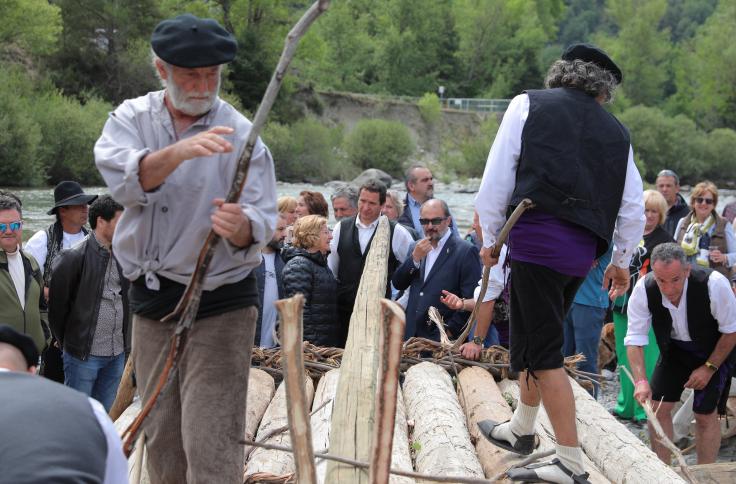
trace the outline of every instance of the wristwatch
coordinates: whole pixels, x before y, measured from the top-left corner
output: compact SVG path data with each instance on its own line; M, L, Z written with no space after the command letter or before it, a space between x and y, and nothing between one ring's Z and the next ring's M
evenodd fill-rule
M474 336L472 340L473 343L482 347L484 346L483 343L483 339L478 336Z
M716 372L718 371L719 367L709 361L706 361L704 364L706 367L714 372Z

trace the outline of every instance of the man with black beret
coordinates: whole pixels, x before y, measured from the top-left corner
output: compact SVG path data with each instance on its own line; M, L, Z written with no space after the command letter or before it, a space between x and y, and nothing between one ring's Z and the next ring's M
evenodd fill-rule
M258 292L254 270L261 263L260 249L271 239L277 217L274 164L267 146L260 139L255 143L247 180L238 203L224 203L252 123L218 96L222 67L234 58L237 48L235 38L214 20L187 14L159 22L151 37L154 66L165 89L123 102L110 116L94 149L96 163L115 200L126 207L113 237L113 251L131 285L129 297L133 316L133 353L138 385L145 401L154 393L176 323L159 321L174 309L197 266L197 256L210 229L223 238L215 249L204 284L200 308L183 350L172 382L164 389L144 427L147 438L149 474L154 482L242 482L244 420L250 356L257 316Z
M100 403L75 390L35 375L39 354L32 339L7 325L0 323L0 393L2 400L0 407L0 419L2 431L0 442L0 483L83 482L96 482L104 484L122 484L128 482L126 458L123 454L121 442L112 422Z
M603 107L623 78L621 71L602 50L589 44L577 44L569 47L549 69L545 82L547 89L526 91L513 99L505 114L490 152L483 179L475 203L483 233L484 245L481 256L486 266L497 264L491 252L509 211L528 197L536 206L523 213L511 231L509 239L512 281L510 285L510 363L513 370L520 372L520 402L510 422L483 421L480 425L483 434L492 443L513 452L529 455L537 443L534 430L539 404L543 401L556 433L556 459L509 472L509 478L534 482L577 483L588 482L575 424L575 403L570 383L563 367L563 321L577 291L595 260L604 254L613 240L613 257L604 274L604 283L611 297L623 294L629 285L629 261L642 236L644 224L641 178L635 165L627 129ZM466 356L478 353L468 343L462 350Z

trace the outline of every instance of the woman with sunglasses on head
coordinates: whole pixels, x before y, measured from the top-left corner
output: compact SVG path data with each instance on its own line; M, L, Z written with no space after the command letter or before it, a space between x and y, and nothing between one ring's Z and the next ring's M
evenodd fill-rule
M721 273L730 279L732 266L736 263L736 239L732 225L717 213L716 208L718 200L718 189L712 182L704 181L695 186L690 197L691 212L679 221L675 233L675 239L682 247L691 263L711 268Z

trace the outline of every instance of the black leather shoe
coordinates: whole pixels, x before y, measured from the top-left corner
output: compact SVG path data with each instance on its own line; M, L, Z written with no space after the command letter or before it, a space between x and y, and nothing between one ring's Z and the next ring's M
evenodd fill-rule
M512 452L523 455L530 455L539 444L539 440L535 434L529 435L524 435L520 436L513 434L517 441L512 445L509 441L498 439L492 436L491 433L494 428L506 422L496 422L492 420L484 420L477 423L483 436L490 442L499 447Z

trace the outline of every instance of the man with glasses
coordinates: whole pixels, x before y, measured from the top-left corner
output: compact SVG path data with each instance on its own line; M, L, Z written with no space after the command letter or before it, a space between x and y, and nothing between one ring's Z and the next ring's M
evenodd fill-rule
M20 200L13 195L0 192L0 322L10 325L15 330L32 338L39 352L46 347L47 341L41 317L43 309L41 291L43 284L39 265L33 256L21 248L22 232L22 209Z
M344 346L348 333L350 319L367 255L370 248L383 206L386 200L386 186L378 180L369 180L360 187L358 199L358 214L344 219L335 225L328 258L328 265L338 281L337 296L337 310L342 332L340 342ZM408 249L414 240L406 228L394 222L390 222L391 249L388 262L388 277L389 281L395 269L406 258ZM391 297L390 286L387 290L387 297Z
M54 261L61 250L68 249L80 242L87 236L89 230L84 226L87 222L90 204L97 199L97 195L85 194L80 184L74 181L61 181L54 189L54 205L46 214L55 216L56 220L45 229L37 232L26 243L25 249L35 257L42 269L43 278L44 304L48 303L48 290ZM64 377L62 355L58 342L54 339L42 355L42 364L40 372L43 376L60 383L64 383Z
M412 245L403 264L397 269L392 278L393 285L399 290L410 289L406 310L406 320L405 339L415 336L423 337L440 341L440 331L428 315L429 308L433 306L439 311L443 318L448 336L456 337L461 333L468 314L464 311L455 311L443 304L444 290L460 297L472 299L477 282L481 275L481 265L477 250L473 245L452 233L450 226L452 222L448 206L443 200L431 199L422 204L419 221L423 229L424 237Z
M665 169L659 172L656 179L656 188L664 197L668 205L668 210L666 219L663 227L670 235L674 237L677 225L680 219L689 213L690 208L684 198L679 193L680 190L679 177L673 170Z

